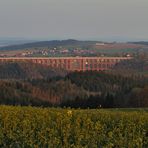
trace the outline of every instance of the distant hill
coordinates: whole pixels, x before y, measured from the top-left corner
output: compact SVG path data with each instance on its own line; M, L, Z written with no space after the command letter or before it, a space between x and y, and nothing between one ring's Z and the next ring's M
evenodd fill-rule
M19 45L14 45L10 46L0 47L0 50L13 50L24 49L28 48L43 47L49 47L62 46L66 46L70 45L71 46L76 45L74 46L78 45L83 46L88 46L88 45L96 43L95 41L81 41L69 39L70 40L60 40L46 41L42 41L31 43L27 43Z
M62 70L54 69L48 66L45 66L38 64L27 62L22 62L16 63L10 62L6 62L4 63L0 63L0 79L35 79L39 78L37 79L50 78L56 76L63 76L67 73L66 72Z
M144 45L148 45L148 41L140 41L138 42L131 42L129 43L135 44Z
M0 38L0 48L8 46L17 45L28 43L36 42L36 40L22 39L8 38Z
M59 47L61 46L65 48L79 48L95 50L94 49L98 52L98 51L104 53L114 52L113 53L119 52L119 53L123 52L127 53L128 52L133 52L133 51L145 48L145 47L148 48L148 46L147 42L140 42L118 43L116 42L110 43L98 41L82 41L71 39L67 39L69 40L60 40L44 41L40 41L29 43L19 44L1 47L0 46L0 51L14 51L27 49L44 48L44 47L48 48Z

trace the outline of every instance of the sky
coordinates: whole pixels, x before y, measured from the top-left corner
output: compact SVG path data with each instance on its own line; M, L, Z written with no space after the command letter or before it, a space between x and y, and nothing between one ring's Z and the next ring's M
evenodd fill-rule
M0 38L6 37L13 38L39 39L68 39L95 40L113 41L144 40L148 40L148 0L0 0Z

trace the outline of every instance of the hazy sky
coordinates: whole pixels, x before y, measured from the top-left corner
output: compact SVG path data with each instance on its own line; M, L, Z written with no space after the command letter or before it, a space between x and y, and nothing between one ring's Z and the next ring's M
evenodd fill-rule
M32 38L55 39L65 39L69 38L82 39L113 40L148 40L148 0L0 0L0 37L17 37Z

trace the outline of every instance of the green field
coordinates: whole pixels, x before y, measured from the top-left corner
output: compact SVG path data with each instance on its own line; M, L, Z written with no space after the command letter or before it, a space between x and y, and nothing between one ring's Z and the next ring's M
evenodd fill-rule
M22 147L27 148L31 147L32 148L42 147L57 148L103 148L121 147L130 148L144 148L148 147L148 109L138 109L114 109L106 110L102 109L90 110L91 109L83 110L79 109L75 110L74 109L46 108L24 107L0 106L0 147L7 147L18 148Z

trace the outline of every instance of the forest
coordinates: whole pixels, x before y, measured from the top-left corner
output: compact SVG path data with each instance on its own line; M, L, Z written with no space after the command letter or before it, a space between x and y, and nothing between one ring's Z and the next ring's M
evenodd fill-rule
M148 107L148 84L147 69L147 65L146 61L133 61L133 60L128 63L121 63L115 66L113 70L107 71L96 71L76 72L68 73L63 70L58 70L52 69L47 66L43 66L39 64L21 63L0 63L0 104L13 105L20 105L24 106L28 105L35 106L44 106L42 107L51 106L69 107L76 108L109 108Z
M61 69L55 69L48 66L44 66L39 64L35 64L27 62L21 62L17 63L11 62L0 63L0 104L13 105L20 105L24 106L28 105L37 106L58 106L62 107L85 108L109 108L148 107L148 68L147 59L143 58L139 59L135 59L128 61L124 61L118 64L112 69L108 71L96 71L74 72L69 73Z

